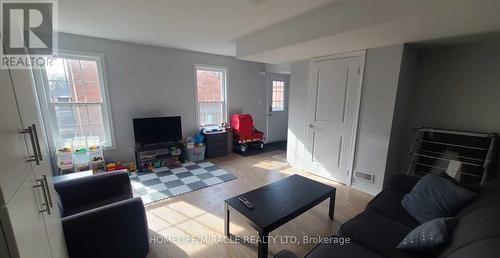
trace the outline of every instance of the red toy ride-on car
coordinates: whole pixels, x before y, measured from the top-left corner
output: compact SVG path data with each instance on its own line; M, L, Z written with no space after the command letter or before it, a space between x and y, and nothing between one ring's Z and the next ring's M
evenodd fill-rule
M251 114L232 114L230 120L230 124L233 131L233 135L234 147L242 153L246 152L249 145L262 149L264 148L264 133L255 129L253 124L253 120Z

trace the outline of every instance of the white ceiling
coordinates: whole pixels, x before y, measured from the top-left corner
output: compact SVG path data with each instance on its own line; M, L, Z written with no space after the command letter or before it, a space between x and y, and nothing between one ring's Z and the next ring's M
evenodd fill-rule
M248 34L328 4L343 0L147 0L59 0L59 31L69 33L160 46L191 50L216 54L235 56L235 40Z
M397 44L496 31L500 31L500 0L59 0L59 31L69 33L167 47L233 56L241 59L269 63L282 63L319 56Z
M270 63L281 63L346 52L411 42L426 41L443 38L477 34L492 33L500 30L500 0L495 0L351 0L331 4L246 35L236 41L237 58L246 60Z

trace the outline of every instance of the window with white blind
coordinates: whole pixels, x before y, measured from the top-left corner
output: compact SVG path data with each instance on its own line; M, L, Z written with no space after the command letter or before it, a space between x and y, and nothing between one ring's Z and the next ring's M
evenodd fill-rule
M226 84L227 69L219 67L200 65L195 65L196 87L196 93L197 97L196 101L197 111L197 120L200 126L216 124L219 125L228 120L227 119Z
M61 55L53 61L52 65L47 66L41 73L42 82L44 90L50 122L50 126L52 129L53 146L57 147L62 145L65 142L80 138L90 138L94 140L98 139L102 143L104 147L113 147L112 128L108 105L106 96L105 83L100 56Z

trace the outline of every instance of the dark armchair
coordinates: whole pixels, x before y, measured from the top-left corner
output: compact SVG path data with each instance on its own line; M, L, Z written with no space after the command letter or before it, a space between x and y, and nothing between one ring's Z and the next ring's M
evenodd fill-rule
M149 251L148 229L144 206L140 198L133 198L130 181L127 172L110 172L97 175L55 183L54 186L59 198L62 220L62 224L69 256L73 258L84 257L104 257L131 258L146 257Z

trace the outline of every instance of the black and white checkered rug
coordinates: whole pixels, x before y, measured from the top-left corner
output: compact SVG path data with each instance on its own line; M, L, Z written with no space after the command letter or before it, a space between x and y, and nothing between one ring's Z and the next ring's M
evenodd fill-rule
M198 162L191 162L183 163L180 167L170 168L161 168L146 172L132 172L130 176L134 197L140 197L144 204L149 204L171 197L183 194L232 180L237 178L237 177L220 168L209 162L203 161Z

